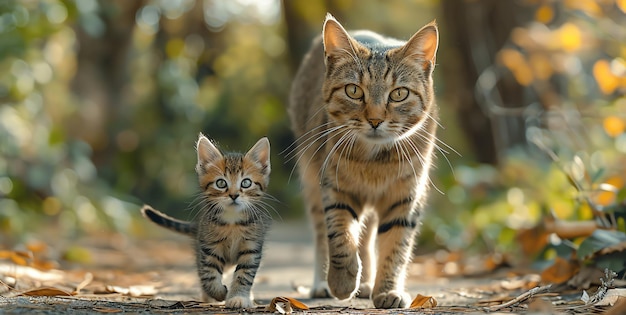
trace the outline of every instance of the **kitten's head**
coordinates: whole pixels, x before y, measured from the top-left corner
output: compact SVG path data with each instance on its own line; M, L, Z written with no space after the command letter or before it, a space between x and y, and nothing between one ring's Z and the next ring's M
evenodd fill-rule
M438 44L438 31L435 22L426 25L411 37L406 43L386 38L374 33L365 31L356 32L351 35L329 14L324 24L323 35L326 69L323 94L329 119L336 126L346 126L345 130L370 144L391 144L396 140L405 138L420 129L426 120L436 115L432 77Z
M200 134L197 144L197 162L196 169L200 186L204 191L205 199L210 203L222 209L231 209L241 210L254 208L254 203L259 201L263 196L268 185L271 168L270 163L270 144L267 138L261 138L246 154L234 153L223 153L204 135Z

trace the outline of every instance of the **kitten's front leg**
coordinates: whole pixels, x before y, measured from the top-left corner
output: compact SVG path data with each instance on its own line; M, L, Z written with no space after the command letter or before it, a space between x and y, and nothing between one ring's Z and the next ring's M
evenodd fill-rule
M332 295L340 299L345 299L354 297L358 290L360 281L362 267L358 252L359 243L360 225L358 221L358 214L350 204L347 198L335 192L331 198L325 198L324 207L327 231L329 255L328 284Z
M203 294L203 299L205 302L224 301L227 294L227 287L222 284L222 277L225 260L222 256L214 252L212 248L205 246L197 245L197 269Z
M237 255L237 265L234 272L230 290L228 293L225 304L226 308L250 308L255 306L252 298L251 291L257 271L259 267L262 255L262 249L264 232L261 232L253 237L249 236L243 236L249 240L244 240L239 248Z

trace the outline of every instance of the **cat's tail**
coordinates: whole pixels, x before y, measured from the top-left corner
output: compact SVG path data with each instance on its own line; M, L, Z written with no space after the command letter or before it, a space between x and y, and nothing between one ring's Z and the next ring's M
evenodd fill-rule
M171 217L155 209L148 205L144 205L141 210L142 215L158 225L176 232L192 236L196 235L197 229L196 225L190 222L182 221Z

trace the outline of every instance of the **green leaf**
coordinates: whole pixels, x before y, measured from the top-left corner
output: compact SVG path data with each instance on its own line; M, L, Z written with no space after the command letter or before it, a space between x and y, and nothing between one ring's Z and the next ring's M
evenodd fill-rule
M626 241L626 234L620 231L596 230L593 234L584 240L580 245L577 253L577 257L582 260L589 257L598 251L607 247L615 245L622 242Z

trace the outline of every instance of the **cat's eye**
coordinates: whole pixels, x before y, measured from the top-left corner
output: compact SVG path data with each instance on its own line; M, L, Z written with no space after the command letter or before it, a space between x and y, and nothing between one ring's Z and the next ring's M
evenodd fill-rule
M215 183L215 186L220 189L223 189L227 187L227 183L226 180L222 179L218 179Z
M346 95L352 99L358 100L359 99L363 98L364 93L362 89L358 86L354 84L349 84L345 86L345 91Z
M252 183L252 181L250 179L246 178L241 181L241 187L243 188L247 188L251 187Z
M408 89L404 87L400 87L395 89L390 93L389 98L391 101L398 102L404 101L408 96L409 95L409 91Z

